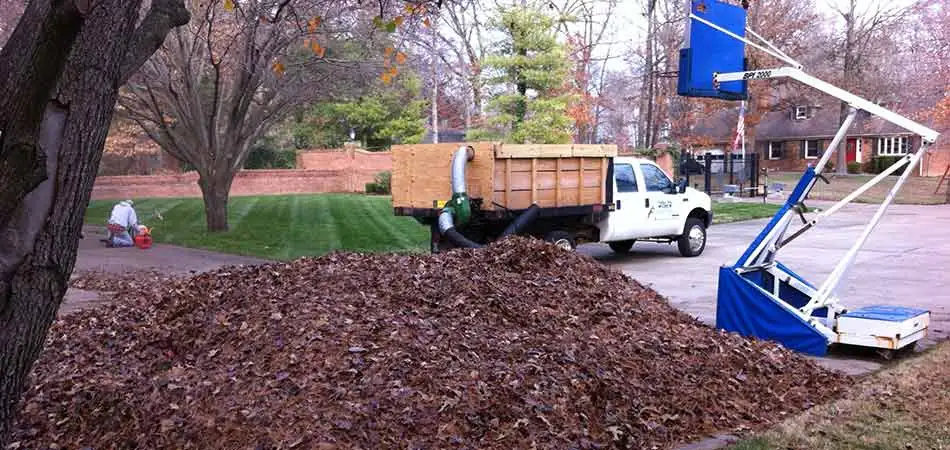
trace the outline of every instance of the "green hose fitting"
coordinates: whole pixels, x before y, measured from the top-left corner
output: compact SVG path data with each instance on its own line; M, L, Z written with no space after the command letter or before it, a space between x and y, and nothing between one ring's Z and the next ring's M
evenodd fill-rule
M472 214L470 201L466 193L461 192L459 193L454 193L449 203L445 206L444 210L449 210L453 216L455 227L463 226L469 222Z

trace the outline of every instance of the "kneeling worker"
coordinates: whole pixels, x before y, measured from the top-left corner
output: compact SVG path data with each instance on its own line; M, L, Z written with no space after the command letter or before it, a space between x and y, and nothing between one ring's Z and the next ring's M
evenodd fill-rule
M129 233L136 233L138 224L137 217L132 200L125 200L118 203L113 207L110 218L107 224L109 236L106 240L108 247L130 247L134 246L133 236Z

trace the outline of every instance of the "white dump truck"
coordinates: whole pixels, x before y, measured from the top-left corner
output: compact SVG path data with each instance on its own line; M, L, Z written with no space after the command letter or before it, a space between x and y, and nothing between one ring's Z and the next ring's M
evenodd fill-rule
M431 227L431 248L433 252L458 247L478 247L512 234L528 235L544 239L569 249L588 242L606 243L617 253L627 253L636 241L676 243L681 255L689 257L701 255L706 245L706 230L712 223L711 199L708 195L687 186L685 180L676 183L655 163L647 159L617 156L617 146L597 145L516 145L480 142L463 144L431 144L396 146L393 150L392 190L394 213L401 216L411 216Z

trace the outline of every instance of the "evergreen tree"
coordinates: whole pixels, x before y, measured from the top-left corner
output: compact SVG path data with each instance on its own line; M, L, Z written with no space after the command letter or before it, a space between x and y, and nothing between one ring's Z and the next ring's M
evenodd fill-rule
M348 101L318 104L295 120L291 129L295 146L299 148L316 147L338 147L348 140L351 127L357 140L368 150L384 150L397 143L410 144L421 142L425 134L425 110L427 102L422 98L420 80L415 74L405 73L390 83L377 82L373 89L365 95Z
M572 122L567 110L570 99L566 87L568 63L563 45L557 42L552 18L535 9L520 7L501 9L498 19L493 20L493 26L505 36L495 53L486 58L485 63L494 75L489 81L489 85L504 86L504 90L490 99L488 108L495 114L488 122L499 128L495 130L478 130L468 136L470 140L503 136L510 142L521 143L567 143L571 141Z

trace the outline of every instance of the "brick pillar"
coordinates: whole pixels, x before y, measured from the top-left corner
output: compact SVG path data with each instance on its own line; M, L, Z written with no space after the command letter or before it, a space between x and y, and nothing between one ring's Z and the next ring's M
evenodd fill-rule
M355 159L356 151L359 147L359 143L351 141L344 144L346 159L346 164L344 168L345 190L349 192L359 192L362 190L357 188L356 169L356 164Z
M668 152L663 152L656 157L655 161L671 178L676 179L676 174L673 173L673 158Z

